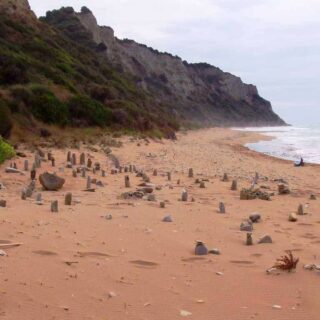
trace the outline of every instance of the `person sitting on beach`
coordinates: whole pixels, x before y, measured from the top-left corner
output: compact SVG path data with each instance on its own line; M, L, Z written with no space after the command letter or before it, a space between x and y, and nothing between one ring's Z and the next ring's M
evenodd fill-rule
M300 161L296 161L294 165L297 167L304 166L304 161L302 157L301 157Z

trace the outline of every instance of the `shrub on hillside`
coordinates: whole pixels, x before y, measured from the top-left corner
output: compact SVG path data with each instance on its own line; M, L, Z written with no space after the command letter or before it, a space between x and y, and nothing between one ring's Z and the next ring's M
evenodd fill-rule
M10 134L13 124L12 123L10 111L6 104L2 101L0 99L0 136L7 138L11 135Z
M57 98L50 90L45 87L40 86L36 86L31 89L32 95L30 101L30 105L32 114L38 119L44 122L43 123L64 125L68 124L68 120L69 116L68 111L68 107Z
M73 124L79 124L85 126L87 125L92 126L98 126L102 127L109 126L112 122L112 111L108 108L99 102L91 99L90 97L84 96L75 96L69 100L68 105L70 115L72 115Z
M7 143L0 137L0 164L4 162L4 161L13 157L14 155L15 157L15 152L12 146L11 146Z

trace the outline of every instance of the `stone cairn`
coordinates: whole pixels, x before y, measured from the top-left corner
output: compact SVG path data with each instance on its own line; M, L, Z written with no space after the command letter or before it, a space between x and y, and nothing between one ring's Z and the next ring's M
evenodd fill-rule
M193 178L194 177L194 173L192 168L189 168L188 175L189 178Z
M153 176L157 176L158 174L157 169L154 169L153 172Z
M77 162L76 158L76 154L74 152L72 155L72 165L75 166L76 166Z
M202 181L200 183L200 188L204 189L205 187L205 183L206 182Z
M246 245L249 246L253 245L252 233L250 232L246 234Z
M181 201L185 202L188 201L188 194L187 190L184 189L182 192L181 197Z
M80 164L81 166L85 166L85 154L83 153L81 153L80 158Z
M171 181L171 172L169 172L168 171L167 176L168 181Z
M67 163L68 163L72 162L71 156L72 158L71 151L68 151L67 156Z
M65 205L70 206L71 206L72 202L72 192L71 194L70 192L66 194L65 197Z
M92 160L89 158L88 157L87 163L87 167L90 168L92 167Z
M222 202L220 202L219 205L219 213L223 214L226 213L225 204Z
M304 208L302 204L301 203L298 207L297 214L300 215L304 215Z
M24 162L24 171L29 171L29 161L26 159Z
M52 201L51 204L51 212L53 213L57 213L58 211L58 201L56 200L54 201Z
M233 180L232 182L231 189L232 191L236 191L237 189L237 180Z
M224 182L228 182L229 180L227 173L224 173L222 180Z
M130 179L128 175L126 175L125 178L125 186L126 188L130 188L131 187L130 184Z

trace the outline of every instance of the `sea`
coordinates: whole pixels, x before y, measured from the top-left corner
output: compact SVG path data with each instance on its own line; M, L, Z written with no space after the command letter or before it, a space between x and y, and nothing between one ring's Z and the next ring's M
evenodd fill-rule
M274 139L267 141L261 141L254 143L249 143L246 145L249 149L266 154L270 156L276 157L289 160L298 161L302 157L306 163L320 164L320 123L319 125L303 126L272 127L250 128L235 128L233 129L244 131L250 131L257 132L271 137Z

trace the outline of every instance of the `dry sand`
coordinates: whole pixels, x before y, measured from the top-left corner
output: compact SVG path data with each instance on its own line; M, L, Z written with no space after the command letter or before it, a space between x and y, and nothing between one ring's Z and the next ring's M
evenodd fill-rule
M105 178L91 174L104 182L105 186L94 193L83 192L87 181L81 177L73 178L71 169L65 169L63 174L57 168L66 166L66 150L51 150L56 158L56 172L67 179L63 189L57 192L44 192L37 181L37 190L43 192L44 206L36 205L34 199L20 200L21 189L29 182L29 172L25 176L3 173L7 163L0 167L0 180L7 188L0 191L0 199L7 199L7 208L0 208L0 243L16 242L24 244L19 247L4 249L8 255L0 258L0 318L13 320L46 319L97 319L101 320L138 319L180 319L187 315L191 319L237 320L242 319L320 319L320 273L303 269L303 264L320 263L320 200L309 200L310 193L320 194L320 166L294 168L291 162L268 157L248 150L240 144L258 139L259 135L222 129L210 129L179 134L176 142L168 141L144 143L123 138L124 147L112 150L123 165L134 164L148 173L152 182L163 187L161 191L155 191L157 202L120 200L118 195L129 190L124 188L124 174L110 175L111 165L103 153L89 151L84 148L72 151L78 154L83 150L109 172ZM238 189L249 186L256 171L262 178L260 184L269 187L275 194L271 201L255 200L241 202L238 191L230 191L231 182L222 182L221 177L226 171L230 178L238 178ZM296 272L267 275L266 271L289 248L300 260ZM262 215L262 221L254 226L254 246L245 246L246 233L239 231L240 223L255 211ZM218 248L222 255L194 256L195 240L204 241L209 249ZM288 222L288 214L297 210L299 203L308 204L307 215L299 216L296 223ZM277 196L277 182L272 181L279 178L287 180L293 194ZM64 205L64 194L70 191L79 202L69 207ZM268 233L273 239L273 244L256 244L258 237ZM189 198L194 197L195 202L178 202L183 188L188 190ZM59 199L59 213L50 213L50 201ZM194 183L196 178L208 178L205 190ZM130 173L132 191L142 180ZM217 210L220 200L226 204L226 214L219 214ZM170 213L173 219L172 223L162 223L162 218ZM38 173L53 169L49 163L44 163ZM195 178L188 177L188 167L194 168ZM159 207L159 201L168 200L165 210ZM172 171L172 182L167 182L166 171ZM15 161L22 170L24 158ZM158 169L159 175L152 177L153 168ZM27 152L30 163L35 155ZM107 214L114 216L112 220L104 219ZM275 309L272 305L280 305L281 309Z

